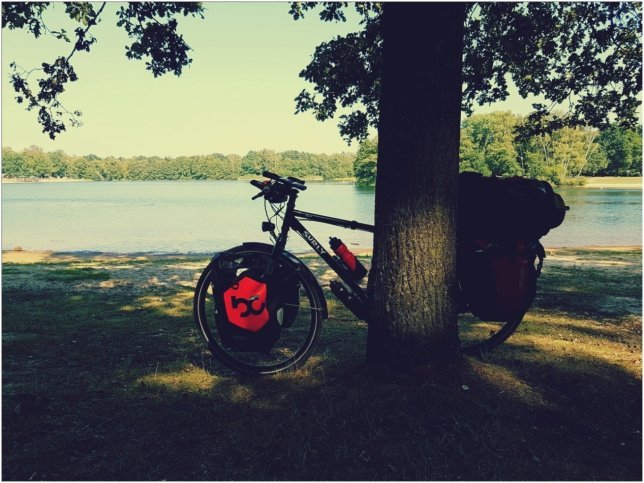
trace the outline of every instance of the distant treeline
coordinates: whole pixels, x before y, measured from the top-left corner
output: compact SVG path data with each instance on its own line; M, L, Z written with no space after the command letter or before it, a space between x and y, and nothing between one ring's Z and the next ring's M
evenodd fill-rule
M507 112L495 112L488 114L472 115L461 122L460 170L480 172L485 175L508 176L516 175L544 179L556 184L577 184L582 176L642 176L642 132L613 126L601 131L587 127L563 128L552 133L521 139L516 136L516 129L523 121L523 117ZM370 139L361 144L356 157L355 172L357 182L363 184L374 184L377 159L377 139Z
M250 151L244 156L233 154L226 155L218 153L200 156L160 157L150 157L138 156L133 158L111 157L101 158L92 154L81 156L71 156L61 151L45 152L39 147L33 146L19 152L7 147L2 149L2 172L4 177L27 178L64 178L98 180L198 180L212 179L217 180L235 179L249 175L260 175L265 169L284 175L328 180L353 177L353 164L356 158L354 153L317 154L295 151L275 152L270 150Z
M102 180L164 180L237 179L244 176L259 175L266 169L282 175L325 180L355 178L360 184L374 184L377 163L377 139L369 139L362 143L357 153L317 154L295 151L276 152L271 150L251 151L244 156L218 153L201 156L161 157L103 158L90 154L83 156L71 156L61 151L47 152L36 146L18 152L8 148L2 148L2 172L4 177L27 178L64 178ZM461 124L460 170L480 172L485 175L508 176L518 175L548 180L555 184L574 184L583 176L642 176L642 132L612 126L602 131L583 127L561 129L552 133L521 139L516 137L516 128L523 122L523 117L507 112L495 112L467 117Z

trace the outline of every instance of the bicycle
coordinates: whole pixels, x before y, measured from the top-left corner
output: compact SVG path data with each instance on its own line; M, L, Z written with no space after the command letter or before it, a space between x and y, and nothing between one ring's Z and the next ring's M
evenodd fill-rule
M365 319L368 312L366 290L356 278L354 271L338 257L331 255L317 239L303 226L302 221L317 222L354 230L374 232L373 225L297 210L295 206L299 194L307 189L305 181L292 177L285 177L266 171L262 174L267 180L263 182L254 180L250 183L261 191L251 199L264 198L267 221L262 223L262 231L269 232L275 244L251 242L226 250L224 259L218 253L201 274L196 287L193 304L195 322L213 355L226 366L243 373L258 374L270 374L301 367L311 354L319 337L323 320L328 318L326 298L320 285L306 264L285 249L289 233L292 229L305 240L312 249L341 279L330 282L329 288L344 305L359 319ZM276 311L280 326L279 337L269 351L234 350L218 329L214 287L216 271L221 268L222 260L239 274L249 270L269 272L278 280L278 285L289 286L290 294ZM461 352L468 354L479 354L489 351L503 342L515 331L523 316L500 322L484 322L467 313L467 304L459 299L459 331L462 345ZM246 300L246 315L259 313L252 300ZM282 219L278 234L273 219ZM273 216L268 216L267 203L273 211Z

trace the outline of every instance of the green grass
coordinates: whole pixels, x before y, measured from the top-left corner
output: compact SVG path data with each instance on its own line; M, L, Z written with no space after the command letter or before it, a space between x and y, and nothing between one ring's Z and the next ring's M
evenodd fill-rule
M63 268L61 269L52 269L47 272L45 276L48 281L71 281L98 280L108 280L110 277L109 273L91 268Z
M230 372L209 355L192 324L191 291L208 256L54 258L49 263L3 265L3 478L7 480L459 480L591 480L641 480L641 251L556 250L548 254L536 303L510 341L483 360L468 357L446 366L424 367L405 375L363 365L366 328L328 295L330 314L315 354L300 371L263 378L244 377ZM306 259L318 276L325 268Z

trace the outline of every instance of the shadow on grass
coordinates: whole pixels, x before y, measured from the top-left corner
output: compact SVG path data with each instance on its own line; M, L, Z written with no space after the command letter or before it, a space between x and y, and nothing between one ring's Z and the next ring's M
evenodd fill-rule
M576 317L571 317L571 312L566 312L566 316L562 318L562 312L550 310L541 310L528 313L528 317L536 317L548 321L543 324L547 327L542 332L547 335L554 338L563 338L573 333L577 335L583 335L594 338L623 341L622 331L627 331L636 332L640 325L640 318L633 315L628 315L616 318L604 319L597 321L590 318L587 312L578 313ZM523 324L519 326L519 331L526 326Z
M192 322L188 283L195 278L189 269L179 278L158 272L155 282L131 291L114 288L31 291L22 287L4 287L3 327L3 478L9 480L137 480L141 479L198 480L458 480L560 480L564 479L641 480L641 377L628 357L636 358L617 339L627 337L617 323L591 327L580 318L572 319L555 310L538 310L507 343L485 360L463 359L451 365L420 368L411 374L393 374L385 369L364 367L363 360L366 328L335 306L315 354L302 370L270 377L243 377L227 371L205 351ZM565 328L565 340L555 336Z
M619 275L608 269L599 270L595 269L580 268L568 272L561 270L542 278L539 282L539 291L536 298L534 308L541 308L555 309L576 316L584 316L599 320L603 318L609 318L615 321L631 315L641 315L642 309L642 293L641 272L625 272Z

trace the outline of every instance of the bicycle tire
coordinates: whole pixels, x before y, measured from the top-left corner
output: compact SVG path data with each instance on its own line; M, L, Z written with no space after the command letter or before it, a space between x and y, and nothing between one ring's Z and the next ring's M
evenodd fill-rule
M214 304L212 292L212 279L214 267L212 261L203 271L196 286L193 302L193 313L197 327L215 358L228 367L238 372L257 375L266 375L299 368L305 363L312 353L321 331L324 310L318 294L319 287L313 285L315 278L305 266L301 265L296 266L291 259L281 255L278 261L293 269L292 276L298 277L300 299L296 322L282 329L282 334L275 347L267 354L235 351L224 346L218 336L214 316ZM263 256L271 255L269 250L256 248L247 248L242 245L228 251L238 257L251 257L255 254Z
M461 340L461 353L468 355L484 355L496 348L508 339L516 330L523 319L523 315L507 321L495 322L483 321L477 318L470 313L459 314L459 336ZM496 327L496 331L491 329Z

